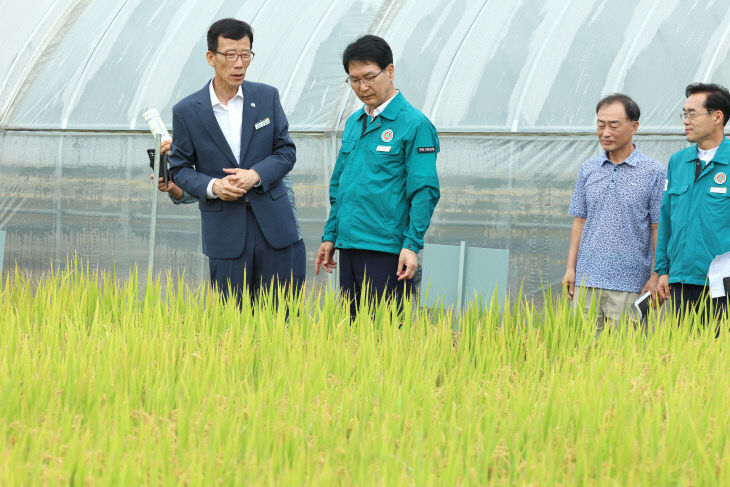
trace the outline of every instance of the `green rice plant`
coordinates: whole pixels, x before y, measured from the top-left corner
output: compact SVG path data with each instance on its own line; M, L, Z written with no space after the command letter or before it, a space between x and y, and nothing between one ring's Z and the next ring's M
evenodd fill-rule
M18 270L7 276L0 290L0 485L728 485L730 453L725 434L730 426L730 388L727 319L719 323L723 331L716 339L714 325L702 326L701 313L650 315L653 331L647 334L625 322L595 340L595 311L577 314L565 297L545 296L546 306L538 308L519 293L503 302L475 300L458 315L443 306L431 309L363 301L357 319L350 321L348 302L331 289L295 295L277 288L255 300L243 299L240 308L205 287L189 288L180 276L149 276L143 280L135 270L123 280L73 260L35 280Z

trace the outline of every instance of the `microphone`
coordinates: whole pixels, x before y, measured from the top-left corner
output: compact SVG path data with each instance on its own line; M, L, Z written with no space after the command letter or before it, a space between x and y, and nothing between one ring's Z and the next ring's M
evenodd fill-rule
M172 139L161 118L159 113L156 108L152 108L144 112L142 115L149 129L153 135L160 134L162 137L162 142L164 142Z
M159 134L161 137L161 142L169 141L173 140L165 126L157 109L151 108L146 111L142 115L151 133L155 136ZM170 179L168 168L169 161L168 157L169 153L165 153L163 157L160 158L159 177L163 178L166 185ZM154 164L155 152L160 149L158 147L147 150L150 161L150 167L154 170Z

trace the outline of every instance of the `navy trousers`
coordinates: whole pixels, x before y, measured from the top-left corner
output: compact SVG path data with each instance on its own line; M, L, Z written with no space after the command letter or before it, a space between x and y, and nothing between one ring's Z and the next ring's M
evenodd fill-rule
M303 238L293 244L292 258L293 260L292 264L293 282L294 289L301 290L304 284L306 277L306 250Z
M246 214L246 239L243 254L237 258L231 259L224 259L209 257L210 276L212 285L222 293L224 299L228 299L229 284L238 305L240 306L242 294L245 288L252 300L260 291L269 289L272 283L284 286L288 286L292 278L294 258L294 244L282 249L275 249L267 242L253 213L251 207L247 205Z
M375 251L351 249L340 249L339 257L340 279L340 288L343 294L347 296L350 301L350 313L352 320L356 317L361 297L367 281L368 294L366 298L374 305L382 297L395 300L400 310L404 297L412 293L413 281L409 279L401 281L397 281L397 270L399 255Z

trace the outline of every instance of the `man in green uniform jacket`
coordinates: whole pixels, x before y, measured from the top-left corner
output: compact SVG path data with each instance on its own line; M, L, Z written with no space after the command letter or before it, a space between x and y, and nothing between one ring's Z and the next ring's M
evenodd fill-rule
M730 92L724 87L715 84L695 83L686 88L686 102L681 117L684 124L687 140L696 144L672 155L668 164L667 179L661 207L655 263L655 269L659 276L659 292L662 298L671 298L675 308L681 310L704 303L706 310L711 304L716 311L723 311L726 302L724 297L711 300L706 286L708 270L711 262L716 256L730 251L730 194L728 190L727 177L730 172L730 143L724 136L724 128L730 115Z
M351 298L351 316L355 316L361 292L367 282L370 288L370 299L384 295L399 301L412 289L412 278L418 267L417 254L423 246L423 239L440 196L436 162L439 145L436 129L422 113L410 105L394 85L393 53L384 39L373 35L366 35L347 46L343 56L343 66L348 75L346 80L365 106L350 116L343 132L342 143L331 179L329 193L331 208L315 263L315 274L319 273L320 267L330 273L335 267L334 250L340 250L340 289Z

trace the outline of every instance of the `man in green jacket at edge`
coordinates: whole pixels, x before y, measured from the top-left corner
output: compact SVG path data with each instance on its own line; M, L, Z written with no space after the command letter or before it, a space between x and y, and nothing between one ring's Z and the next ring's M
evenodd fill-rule
M658 291L661 298L671 298L674 308L681 311L688 307L695 308L703 302L707 310L711 304L717 314L726 310L726 297L711 299L706 284L709 265L716 256L730 251L730 195L727 180L730 169L730 143L724 136L724 127L730 115L730 91L716 84L694 83L686 88L686 101L681 116L688 141L697 143L672 155L668 164L667 179L660 212L655 269L659 277Z
M367 281L370 290L368 298L374 300L384 295L400 304L404 296L412 292L412 279L418 267L417 254L423 246L423 239L440 196L439 183L436 168L436 156L440 149L436 129L426 116L409 104L394 85L394 68L391 48L381 37L366 35L347 46L343 54L343 67L348 75L346 81L365 106L347 119L342 138L342 143L331 178L329 192L331 208L315 263L315 273L319 274L320 267L330 274L337 265L334 259L335 248L340 252L340 290L349 296L351 317L355 318L361 293Z

